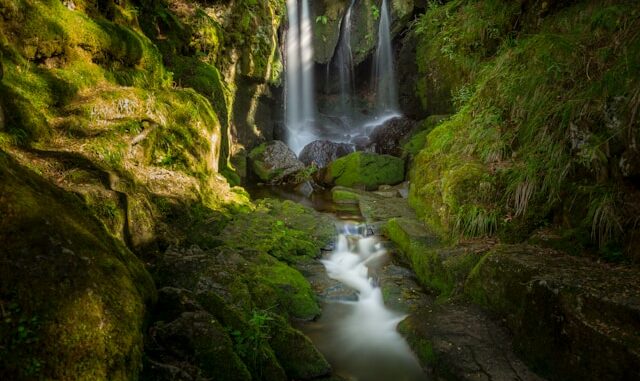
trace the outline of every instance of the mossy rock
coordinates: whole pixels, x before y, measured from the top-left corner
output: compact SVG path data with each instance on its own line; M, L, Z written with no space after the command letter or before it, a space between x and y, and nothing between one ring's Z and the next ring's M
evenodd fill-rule
M333 202L340 204L358 204L361 197L360 193L356 189L339 186L336 186L331 189L331 193Z
M269 342L289 379L304 380L316 379L329 374L331 370L329 363L313 344L310 339L301 332L291 327L287 322L280 319L276 319L273 329L276 333L270 338Z
M273 309L287 316L304 320L310 320L318 316L321 311L310 285L300 272L268 255L260 253L255 258L254 264L250 270L249 282L253 300L261 308L267 310Z
M338 159L332 162L328 167L324 175L324 181L329 184L334 184L349 187L363 187L367 189L375 189L380 185L394 185L403 181L404 177L404 160L392 156L361 152L355 152Z
M155 297L155 288L150 277L139 260L119 242L112 237L97 220L93 219L77 197L51 185L0 152L0 213L3 217L0 223L0 240L3 244L0 254L5 265L0 276L0 296L5 306L0 339L0 377L4 379L23 380L30 379L66 379L125 380L136 379L142 365L142 328L147 304Z
M461 291L474 266L481 260L487 249L487 245L458 245L449 247L436 235L424 227L421 222L411 218L392 218L385 226L385 234L397 245L410 264L422 285L439 292L441 298L446 298L457 292Z
M275 183L288 180L287 178L304 169L304 164L298 160L294 152L281 141L277 140L262 144L250 151L248 158L252 169L259 179L268 183Z
M476 303L503 317L514 337L514 347L528 365L542 376L570 380L631 380L640 377L640 369L632 364L640 362L640 334L637 317L640 306L640 286L637 281L638 269L634 267L618 267L613 277L611 266L571 256L537 246L520 244L516 245L498 245L491 249L472 270L464 288L465 294ZM594 346L600 350L593 351Z
M335 232L332 220L328 217L320 214L311 209L290 201L281 201L266 199L257 203L257 208L250 213L239 214L235 216L232 222L227 225L220 235L220 239L229 247L257 250L267 253L287 263L291 264L317 257L320 253L320 249L333 239ZM247 236L251 236L251 240L243 239Z

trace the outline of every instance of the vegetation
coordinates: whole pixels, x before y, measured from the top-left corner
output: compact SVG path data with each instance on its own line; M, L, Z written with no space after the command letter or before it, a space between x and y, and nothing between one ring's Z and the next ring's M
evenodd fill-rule
M567 5L556 4L540 9L538 5L522 6L516 2L456 0L442 4L431 2L428 11L415 23L414 30L421 38L418 50L418 64L422 73L438 73L436 87L423 80L417 87L424 103L455 110L455 114L426 135L424 148L416 157L412 172L411 202L429 223L444 234L483 235L498 234L507 241L524 240L537 228L552 225L562 228L564 238L586 249L592 248L611 258L629 249L637 237L635 175L625 163L637 154L632 142L639 126L635 111L638 105L640 37L637 32L640 19L640 11L633 1L583 1Z

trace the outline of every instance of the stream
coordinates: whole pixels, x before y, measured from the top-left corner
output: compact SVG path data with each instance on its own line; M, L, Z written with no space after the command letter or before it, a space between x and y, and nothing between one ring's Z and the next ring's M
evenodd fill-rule
M314 278L330 278L331 283L323 282L322 315L315 321L303 323L299 327L314 343L331 364L335 374L353 381L411 381L424 380L426 376L404 338L397 332L396 326L407 316L385 306L382 291L377 280L377 274L391 260L383 243L361 219L357 205L338 205L331 202L329 194L317 193L308 198L274 187L260 187L249 190L254 198L273 197L288 199L336 216L337 239L332 250L324 253L320 261L321 265L314 266Z
M356 291L355 300L347 297L324 302L322 315L317 321L306 324L303 329L329 361L337 374L351 380L382 381L386 380L405 381L421 380L425 377L414 355L402 336L396 331L396 327L405 316L385 306L381 289L372 275L388 260L386 250L376 236L366 236L366 226L355 222L338 223L340 233L334 250L327 255L322 261L329 277Z

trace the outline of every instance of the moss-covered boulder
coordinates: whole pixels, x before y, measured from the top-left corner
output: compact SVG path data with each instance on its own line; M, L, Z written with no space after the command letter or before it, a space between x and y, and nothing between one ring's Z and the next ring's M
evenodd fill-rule
M274 350L279 361L283 368L291 379L302 380L318 379L319 377L326 376L331 372L331 367L327 361L313 344L310 339L301 332L291 327L283 321L276 319L273 324L273 328L274 333L269 340L270 345Z
M298 160L295 154L286 144L281 141L277 140L262 144L251 151L248 156L253 172L260 180L269 183L275 183L284 182L291 179L292 176L304 169L304 164Z
M127 380L136 379L142 365L142 328L147 304L154 298L155 290L152 280L140 261L120 242L113 238L97 220L92 218L78 197L53 186L34 173L22 167L4 153L0 153L0 233L0 260L4 264L0 268L0 302L2 306L0 328L0 378L15 380L44 379L60 379Z
M329 165L324 173L323 178L324 182L328 184L333 184L350 187L362 187L368 189L374 189L381 185L386 184L393 185L402 182L404 178L404 160L388 155L378 155L373 153L355 152L334 161Z

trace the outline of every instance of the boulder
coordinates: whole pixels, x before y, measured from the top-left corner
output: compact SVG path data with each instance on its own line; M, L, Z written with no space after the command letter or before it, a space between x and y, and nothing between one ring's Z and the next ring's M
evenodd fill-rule
M401 143L408 134L414 129L416 122L410 119L402 117L398 117L390 120L375 128L370 135L370 146L372 146L374 152L380 154L385 154L400 157L403 152Z
M327 167L322 176L325 183L351 187L363 187L366 189L376 189L379 185L386 184L397 184L404 180L404 160L388 155L380 155L372 153L360 152L355 152L334 161Z
M253 149L249 154L249 158L252 170L262 181L270 183L277 183L286 182L290 176L304 169L304 164L298 160L295 154L286 144L281 141L276 140L266 143L264 143Z
M299 160L307 166L314 164L319 168L324 168L331 162L354 151L352 144L342 143L337 143L325 140L317 140L304 147L299 156Z

